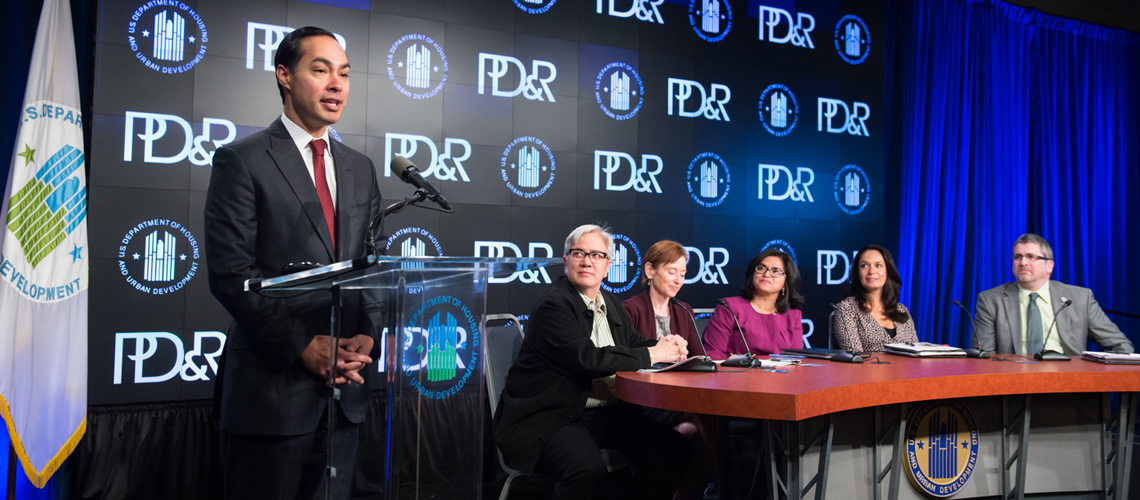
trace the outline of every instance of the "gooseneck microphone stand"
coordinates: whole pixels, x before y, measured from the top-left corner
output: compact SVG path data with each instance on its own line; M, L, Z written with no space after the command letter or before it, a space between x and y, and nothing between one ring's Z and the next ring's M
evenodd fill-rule
M1046 346L1050 336L1056 325L1058 317L1063 310L1070 306L1074 302L1066 297L1061 297L1062 306L1055 312L1053 320L1045 334L1040 352L1034 354L1033 358L1038 361L1068 361L1071 359L1062 353L1056 351L1048 350Z
M373 218L369 226L369 230L368 239L366 243L371 255L378 257L382 254L381 249L377 247L376 240L378 235L382 230L384 218L389 215L399 212L410 206L414 206L426 200L428 196L426 189L419 188L413 194L413 195L398 202L394 203L383 209Z

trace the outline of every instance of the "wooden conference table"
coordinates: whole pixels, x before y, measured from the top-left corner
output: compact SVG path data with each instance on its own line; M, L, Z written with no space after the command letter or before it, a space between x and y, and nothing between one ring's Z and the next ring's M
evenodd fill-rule
M1102 491L1115 498L1127 498L1127 481L1136 404L1131 393L1140 392L1140 366L1099 364L1075 358L1067 362L1024 363L986 359L922 359L880 354L878 358L891 364L851 364L805 359L823 366L792 366L785 373L765 372L755 369L737 373L725 368L716 373L658 373L618 372L616 393L620 399L645 406L728 417L767 420L766 430L783 429L784 436L765 434L765 443L786 446L786 451L767 446L771 464L771 486L773 495L800 498L815 484L817 498L825 497L833 425L830 417L839 412L875 408L876 447L893 432L893 450L886 466L890 471L889 498L899 497L899 446L903 438L907 404L942 399L1000 397L1002 410L1002 455L1005 466L1002 472L1001 493L1002 498L1023 498L1026 460L1017 459L1021 450L1027 450L1033 394L1099 394L1120 393L1119 405L1110 418L1105 417L1102 435ZM802 488L799 469L803 451L800 423L822 419L821 434L812 442L820 445L819 473ZM881 409L897 409L897 420L882 437L878 433ZM873 471L873 498L879 498L886 469L880 469L877 450ZM1007 445L1009 435L1018 434L1016 451ZM1020 406L1019 411L1009 412L1009 406ZM1008 475L1015 473L1012 485ZM784 468L783 479L778 468Z

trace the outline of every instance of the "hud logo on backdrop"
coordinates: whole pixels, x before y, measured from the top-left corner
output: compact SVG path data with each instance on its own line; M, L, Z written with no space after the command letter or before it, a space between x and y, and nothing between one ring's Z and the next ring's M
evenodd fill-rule
M837 173L833 187L837 204L842 211L850 215L860 214L865 208L869 200L870 188L869 179L864 171L857 165L851 164L845 166Z
M275 53L284 37L296 29L292 27L267 24L250 21L247 24L246 55L246 69L254 69L255 61L255 48L261 51L262 70L272 72L276 70L273 62ZM341 34L333 33L334 37L342 48L347 51L347 41Z
M798 259L796 258L796 254L792 246L786 241L782 239L774 239L769 241L761 248L759 253L764 251L770 248L774 248L788 254L798 266Z
M541 14L546 12L555 4L557 0L512 0L516 7L529 14Z
M869 132L865 122L870 116L870 108L866 103L858 102L853 102L850 109L845 102L837 99L819 97L817 107L817 131L831 133L846 133L853 135L869 137Z
M611 259L611 264L606 279L602 281L601 286L604 290L617 294L623 293L629 290L639 281L641 273L641 255L637 246L629 237L622 234L614 234L614 254Z
M851 263L857 252L853 252L850 258L844 252L836 250L817 250L817 285L840 285L847 281L850 270ZM843 264L842 269L836 270L841 260Z
M605 65L595 79L595 93L596 101L604 113L611 118L621 121L629 119L636 115L643 103L644 91L643 82L638 73L628 64L621 62L615 62Z
M474 257L506 258L550 258L554 256L554 251L550 244L542 242L528 242L528 252L525 256L520 248L512 242L506 241L475 241ZM519 271L505 277L488 277L488 283L504 284L512 282L517 279L524 283L532 284L539 283L551 284L551 279L545 268L533 269L535 270Z
M727 0L689 0L688 15L690 24L695 33L702 39L709 42L718 42L724 39L730 31L732 26L732 14L731 7Z
M492 96L512 98L521 94L528 100L533 100L555 102L555 98L548 85L557 78L557 68L552 62L535 59L531 63L531 71L528 75L525 63L513 57L479 52L479 71L478 94L484 95L486 79L490 78ZM509 75L509 79L517 80L517 87L513 89L500 88L501 80ZM516 71L512 72L513 67Z
M427 230L417 227L406 227L394 233L388 238L385 250L386 255L393 255L397 248L401 257L414 257L443 256L442 249L437 238ZM423 263L410 262L401 264L402 269L424 269Z
M605 173L605 191L627 191L632 188L635 192L661 194L662 191L657 181L657 176L663 171L663 161L660 156L649 154L642 154L640 167L635 158L627 153L612 151L595 150L594 159L594 179L593 190L601 190L601 175ZM621 174L614 175L627 166L628 176L623 183ZM651 165L655 166L654 170L649 170ZM615 183L615 176L620 180Z
M804 12L798 12L793 20L792 14L783 9L761 5L759 9L759 40L777 44L785 44L790 43L794 46L815 49L810 34L815 28L815 20L812 15Z
M195 137L191 123L179 116L167 114L127 111L125 115L123 161L129 162L133 161L135 139L141 140L143 145L143 163L172 164L188 159L191 164L201 166L210 165L216 149L233 141L236 137L236 127L231 121L218 118L203 118L200 126L201 134ZM225 131L225 136L218 139L213 138L215 127L222 127ZM136 120L142 120L142 131L135 135ZM205 142L210 142L214 148L210 151L206 151ZM168 129L177 130L168 138ZM171 123L178 127L169 127Z
M798 102L789 88L781 84L772 84L767 87L761 95L758 106L760 120L764 128L771 134L777 137L787 136L795 127L799 115Z
M525 136L514 140L505 149L500 163L502 180L513 193L524 198L536 198L544 194L552 186L555 176L556 165L551 149L537 137Z
M722 247L709 247L707 256L700 248L684 246L688 266L695 266L697 272L684 280L685 284L703 283L713 285L728 284L728 280L723 268L729 263L730 255L727 249Z
M948 497L955 494L967 483L976 467L980 440L976 422L967 407L957 400L927 401L912 411L907 421L906 442L906 468L908 477L916 488L929 495L939 497Z
M708 208L716 207L722 203L728 195L731 179L728 167L724 160L717 153L705 152L697 155L689 164L686 175L688 191L692 198L698 205Z
M758 195L759 199L765 199L765 191L769 200L778 201L790 199L799 202L815 202L809 189L814 180L814 170L804 167L797 167L795 176L793 177L791 170L785 166L779 165L759 164L759 184Z
M854 15L846 15L839 19L835 27L834 36L835 47L840 57L849 64L856 65L862 63L870 52L871 40L866 24L858 17Z
M152 219L140 223L129 230L121 239L117 254L120 274L132 288L149 295L160 295L172 293L183 288L196 274L201 256L196 238L183 224L167 219Z
M403 358L401 365L405 375L404 379L418 392L425 397L435 399L444 399L459 392L472 375L480 377L479 364L481 350L478 321L471 309L457 297L441 295L426 300L417 312L412 314L404 330L402 346ZM426 372L426 377L418 376L413 372Z
M214 376L219 372L217 359L223 352L227 335L217 331L195 331L193 349L187 352L180 337L170 332L117 332L115 336L113 384L118 385L122 384L124 356L133 362L133 384L157 383L167 381L179 375L184 382L205 381L211 380L209 370ZM132 340L134 348L133 354L127 354L125 343ZM145 369L159 365L158 371ZM170 363L162 365L155 364L163 361ZM207 364L200 364L199 357ZM160 354L160 346L169 346L163 347Z
M675 103L678 116L692 118L702 116L707 119L728 122L730 119L725 106L731 98L731 91L727 85L713 83L707 92L701 83L684 79L668 78L668 90L669 98L666 115L673 116ZM686 105L694 95L698 95L694 109L686 109Z
M453 138L445 138L441 154L435 142L426 136L418 135L394 133L385 133L385 162L389 162L396 156L402 156L414 160L422 146L429 156L428 161L417 163L428 165L422 173L423 177L433 177L442 181L454 181L471 182L463 166L463 162L470 157L472 148L469 142L463 139ZM389 178L392 174L389 168L384 168L384 176Z
M179 2L157 2L152 1L143 4L132 12L128 26L128 44L138 60L147 67L155 71L166 74L182 73L190 70L203 58L207 49L208 33L206 26L200 15L185 3Z
M597 0L597 14L607 14L612 17L625 18L635 17L639 20L661 24L665 24L658 8L666 0ZM619 10L618 4L624 5L628 5L628 9L624 10ZM603 4L608 5L608 11L603 12Z
M400 38L390 46L386 60L388 77L394 86L401 94L414 99L426 99L437 95L447 82L448 63L447 58L441 46L430 37L420 34L407 34ZM437 82L434 86L433 81Z

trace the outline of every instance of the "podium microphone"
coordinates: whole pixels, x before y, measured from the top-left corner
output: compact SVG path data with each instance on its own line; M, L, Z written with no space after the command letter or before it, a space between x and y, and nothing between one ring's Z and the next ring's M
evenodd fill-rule
M394 156L389 165L390 171L404 182L424 191L428 198L445 210L452 211L452 207L436 187L424 178L420 173L417 167L408 158L401 156Z
M693 367L692 371L716 371L717 367L716 363L710 359L703 344L703 340L697 327L694 314L681 304L679 300L674 297L670 297L670 302L676 305L683 310L689 315L695 331L697 334L697 339L701 347L703 359L693 362L701 366L699 367Z
M740 335L745 348L745 354L740 354L732 355L726 360L721 363L722 366L733 367L743 367L747 368L760 365L760 360L755 359L747 343L747 341L736 315L727 304L723 298L719 298L717 302L719 306L723 306L729 313L733 317L736 328Z
M1060 299L1063 304L1054 315L1054 318L1049 328L1046 332L1041 351L1037 353L1033 356L1035 360L1042 361L1070 361L1069 357L1061 353L1046 349L1047 342L1052 331L1056 324L1060 312L1073 304L1072 300L1062 296Z
M990 353L981 348L980 344L978 344L965 350L967 357L972 358L990 358ZM974 317L971 312L962 303L957 300L953 300L952 303L962 309L967 314L970 319L971 329L971 341L974 341L973 332Z

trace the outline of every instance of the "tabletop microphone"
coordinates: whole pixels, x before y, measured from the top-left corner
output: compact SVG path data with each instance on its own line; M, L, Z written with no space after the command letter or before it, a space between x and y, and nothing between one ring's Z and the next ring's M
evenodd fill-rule
M759 365L760 361L756 359L751 352L744 334L736 315L728 305L724 299L720 297L717 301L719 306L723 306L733 318L737 331L739 332L745 348L745 354L740 354L732 355L726 360L721 363L722 366L735 367L751 367Z
M839 350L829 359L833 361L855 363L862 363L863 359L862 356L856 354L852 351L846 350ZM844 320L845 316L840 310L838 304L831 303L830 305L838 316L838 320L842 323L845 336L850 337L846 323Z
M436 187L424 178L411 160L402 156L394 156L390 163L390 171L403 181L417 188L425 191L428 198L445 210L452 211L452 207Z
M717 365L709 357L703 343L703 339L700 338L700 333L697 327L694 314L689 309L683 306L679 300L674 297L670 297L670 302L676 305L681 309L685 311L689 316L693 325L694 329L698 336L697 340L701 347L704 357L698 361L694 361L692 362L701 365L700 367L695 367L690 371L716 371Z
M1046 349L1047 342L1052 331L1056 324L1060 312L1072 304L1073 301L1063 296L1060 299L1063 304L1054 315L1054 319L1051 323L1050 327L1046 332L1041 351L1034 355L1034 359L1040 361L1070 361L1069 357L1061 353Z
M965 350L967 357L972 358L990 358L990 353L983 349L979 344ZM973 331L974 318L971 312L962 303L957 300L953 300L952 303L963 310L967 314L970 319L971 329L971 335L970 337L972 341L974 340Z

